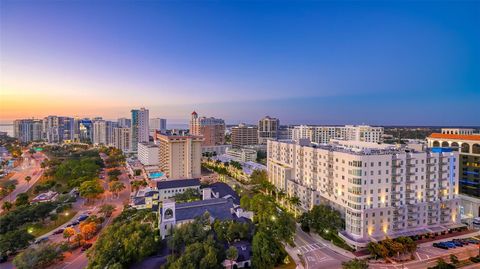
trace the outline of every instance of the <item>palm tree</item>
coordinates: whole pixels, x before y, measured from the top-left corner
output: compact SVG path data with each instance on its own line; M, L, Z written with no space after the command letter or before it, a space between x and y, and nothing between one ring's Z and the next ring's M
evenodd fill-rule
M124 183L118 181L114 181L110 183L110 190L117 198L119 197L118 193L122 191L126 188L124 184Z
M32 177L30 176L26 176L25 179L26 183L27 181L27 185L28 187L30 180L31 182Z
M11 203L11 194L16 188L17 187L13 184L9 184L11 185L8 185L7 190L9 194L9 197Z
M296 219L297 211L297 207L301 205L301 202L299 197L295 196L289 198L290 210L291 210L292 205L294 208L294 215Z
M13 207L13 204L11 202L5 201L2 205L2 209L8 211Z

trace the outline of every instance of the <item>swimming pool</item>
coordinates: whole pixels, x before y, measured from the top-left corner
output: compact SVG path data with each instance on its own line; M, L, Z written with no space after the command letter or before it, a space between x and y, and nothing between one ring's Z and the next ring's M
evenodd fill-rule
M154 179L158 178L163 177L164 173L162 172L151 172L153 173L149 173L149 177L150 179Z

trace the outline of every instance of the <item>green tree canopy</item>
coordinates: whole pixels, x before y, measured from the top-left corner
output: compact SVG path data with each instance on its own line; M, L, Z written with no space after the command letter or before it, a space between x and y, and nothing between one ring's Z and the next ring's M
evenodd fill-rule
M79 192L81 197L88 199L86 200L94 199L98 198L104 191L103 187L101 186L99 181L97 180L89 180L91 181L86 181L81 184L79 188Z

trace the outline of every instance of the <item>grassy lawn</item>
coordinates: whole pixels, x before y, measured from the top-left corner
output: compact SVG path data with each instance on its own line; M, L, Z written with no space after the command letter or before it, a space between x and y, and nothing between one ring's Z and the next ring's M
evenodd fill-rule
M47 233L55 229L61 225L67 222L73 218L77 212L70 209L65 211L58 215L58 219L55 221L48 221L44 224L40 223L36 223L31 225L29 225L28 229L32 231L31 234L36 237L38 237Z

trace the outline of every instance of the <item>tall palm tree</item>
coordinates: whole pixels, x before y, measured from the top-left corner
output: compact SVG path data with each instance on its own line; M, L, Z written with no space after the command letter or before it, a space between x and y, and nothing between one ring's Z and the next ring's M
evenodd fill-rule
M118 199L118 193L122 191L126 188L124 184L124 183L117 181L113 181L112 183L111 181L109 188L110 186L110 190Z
M277 192L278 196L278 199L279 197L282 206L284 206L284 199L286 195L286 192L282 189L281 189Z
M297 208L300 204L301 206L300 198L296 196L292 196L294 197L290 197L289 200L290 207L294 206L294 215L296 219L297 213Z
M27 181L27 185L28 187L30 180L31 182L32 177L30 176L26 176L25 179L26 183Z
M9 194L9 199L11 203L11 194L16 188L17 187L13 184L9 184L11 185L8 185L7 190Z

